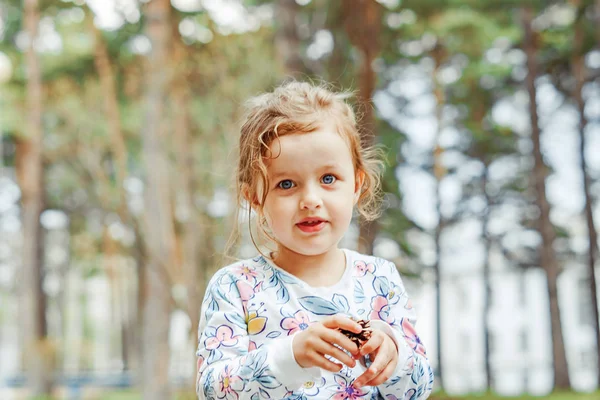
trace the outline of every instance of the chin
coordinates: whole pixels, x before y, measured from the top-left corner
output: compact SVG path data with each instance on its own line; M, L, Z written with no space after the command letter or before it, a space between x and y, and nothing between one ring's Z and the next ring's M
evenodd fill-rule
M295 246L291 247L285 246L289 249L299 254L306 256L315 256L323 254L329 251L334 248L337 248L336 243L331 243L329 244L319 244L300 246Z

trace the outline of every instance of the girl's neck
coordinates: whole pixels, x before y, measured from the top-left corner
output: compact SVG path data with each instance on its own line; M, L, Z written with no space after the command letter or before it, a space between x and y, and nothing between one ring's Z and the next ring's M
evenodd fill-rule
M273 261L281 268L312 286L331 286L340 280L344 273L346 264L345 255L343 251L336 247L322 254L308 256L301 254L295 252L280 245L277 252L272 254Z

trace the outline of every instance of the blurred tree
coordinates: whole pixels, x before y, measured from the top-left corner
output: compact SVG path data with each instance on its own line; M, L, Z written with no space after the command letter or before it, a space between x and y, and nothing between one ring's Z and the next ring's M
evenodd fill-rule
M276 0L275 5L275 23L276 27L275 44L278 56L281 57L281 63L284 67L286 76L293 77L301 79L307 71L302 55L301 46L301 40L298 34L298 20L301 9L299 4L294 0Z
M169 361L169 328L172 309L171 292L173 281L169 268L174 259L174 244L175 236L172 215L170 171L167 152L166 131L167 125L165 103L172 74L169 61L170 46L172 46L171 5L169 0L152 0L146 6L144 14L146 33L151 45L145 72L145 102L142 134L145 181L144 232L149 253L146 274L143 313L142 394L144 399L167 400L170 396L168 369Z
M552 337L554 372L554 384L557 389L570 389L569 371L568 370L558 300L558 292L557 283L559 271L559 266L553 246L556 236L555 230L550 220L550 205L546 196L546 187L547 167L544 161L540 145L540 128L538 122L538 112L536 100L537 92L535 82L538 75L538 68L536 57L538 50L538 40L532 28L532 23L534 12L528 5L520 10L524 35L523 42L523 49L527 57L527 73L526 84L529 97L529 108L531 127L531 135L533 146L534 167L532 173L536 196L536 204L540 211L540 215L537 228L542 238L542 243L539 249L541 266L545 269L547 281L550 306L550 316Z
M518 152L514 135L511 130L497 126L491 116L494 105L504 95L503 91L508 85L511 69L490 64L483 56L487 50L494 47L494 41L511 36L510 24L497 8L490 8L488 3L466 7L447 8L433 23L436 34L447 47L448 59L446 67L460 70L460 78L448 86L444 98L449 107L462 107L457 110L458 117L451 124L461 131L462 140L458 140L454 146L445 146L448 153L460 151L467 157L478 161L481 166L481 173L463 182L462 196L457 207L455 220L475 216L481 219L481 236L483 248L482 282L484 286L482 316L484 339L484 360L486 376L486 388L494 390L493 373L490 361L491 355L489 318L491 307L492 288L491 267L491 252L495 240L488 230L492 212L503 200L503 193L493 193L489 172L491 165L495 162ZM479 199L483 199L483 207L480 211L473 206ZM496 82L495 85L483 85L487 82ZM468 37L473 40L458 40ZM451 170L461 168L460 164ZM514 180L523 178L517 175Z
M192 96L188 83L190 79L190 72L193 67L189 62L186 45L182 42L178 31L174 29L171 49L172 53L171 62L174 79L171 85L170 96L173 108L172 113L174 141L172 146L175 160L176 180L173 188L175 205L173 219L179 228L175 232L179 257L182 278L180 281L185 283L186 294L184 307L191 321L191 334L195 334L199 322L202 299L200 295L203 285L207 284L206 280L201 278L200 269L207 269L206 260L200 263L199 250L203 243L209 243L208 231L199 217L194 204L194 190L197 179L194 166L193 139L190 111L190 104ZM176 28L180 22L174 13L172 27Z
M579 151L580 165L583 181L583 188L585 201L584 212L589 236L588 257L587 261L590 290L590 299L592 314L592 319L595 331L598 372L597 382L600 386L600 320L598 306L598 295L595 268L598 255L598 237L593 214L593 201L590 188L591 180L585 154L587 147L586 129L588 125L585 109L585 102L583 93L584 87L588 78L585 63L585 55L592 41L586 36L584 15L586 10L585 2L580 0L572 0L578 11L573 28L574 32L573 37L572 74L575 78L575 87L573 91L573 95L579 114L579 136L580 142ZM597 11L600 12L600 3ZM593 12L592 6L589 11Z
M379 38L382 21L382 7L378 2L371 0L354 0L352 6L342 8L344 15L344 24L349 40L358 51L360 67L358 75L358 102L361 115L359 122L359 128L363 145L370 148L377 142L376 121L372 100L377 86L377 77L373 65L380 52ZM377 233L377 224L376 220L370 221L359 218L359 229L358 250L365 254L373 254L373 246Z
M123 132L119 98L117 77L106 41L101 31L94 23L90 15L86 19L88 25L94 39L94 64L99 78L106 121L106 128L108 139L108 151L110 155L109 174L113 176L104 180L106 197L103 202L106 213L116 212L121 223L131 228L137 241L138 252L143 251L141 241L143 240L139 222L131 213L127 203L126 181L128 174L129 156L125 136ZM121 306L124 307L129 304L129 309L123 310L116 320L117 325L116 329L120 331L121 356L124 370L138 370L140 350L136 339L139 335L140 310L135 303L127 302ZM118 278L124 276L116 271L116 279L110 280L114 293L118 294L115 288L118 284ZM143 287L142 282L139 278L144 276L142 270L138 275L138 288ZM112 241L110 237L105 240Z
M23 230L22 282L23 286L20 312L24 322L22 333L24 350L25 369L32 396L49 395L52 387L52 374L54 349L47 337L46 300L43 288L44 268L44 237L40 219L44 207L43 148L43 129L42 113L43 101L41 68L37 48L40 18L38 0L24 0L24 24L27 40L25 63L27 73L26 82L26 123L24 136L17 141L17 151L16 172L21 191Z

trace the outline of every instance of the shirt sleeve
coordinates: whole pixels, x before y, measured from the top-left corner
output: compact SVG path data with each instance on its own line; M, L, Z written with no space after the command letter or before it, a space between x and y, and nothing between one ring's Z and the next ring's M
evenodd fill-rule
M284 398L288 393L299 389L304 382L319 378L321 373L318 368L303 368L298 365L294 357L292 347L293 336L287 336L274 339L256 349L248 333L245 306L235 278L222 271L214 276L209 283L202 306L198 334L196 391L199 399L235 399Z
M385 279L379 288L382 292L387 291L387 305L380 308L379 319L372 320L372 324L375 329L380 329L389 334L396 344L398 351L398 364L391 378L377 387L384 399L409 399L413 400L426 399L432 391L434 375L422 343L415 330L416 320L416 314L396 267L392 262L382 265L388 277L386 289Z

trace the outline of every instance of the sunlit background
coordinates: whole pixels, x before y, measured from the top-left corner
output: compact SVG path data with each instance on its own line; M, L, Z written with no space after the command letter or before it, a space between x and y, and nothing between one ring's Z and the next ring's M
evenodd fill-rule
M331 82L336 88L353 90L363 134L386 149L384 213L367 235L363 221L355 220L341 245L393 260L402 272L419 317L417 327L436 372L436 399L487 392L490 396L549 395L555 388L574 398L599 398L598 302L594 268L598 254L597 225L600 209L600 1L419 0L0 0L0 400L52 394L56 399L162 399L194 397L196 330L205 283L226 261L223 257L232 227L235 150L243 101L290 78ZM233 244L233 257L251 257L257 252L246 234Z

